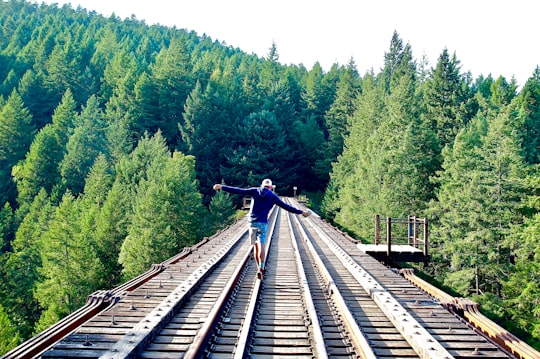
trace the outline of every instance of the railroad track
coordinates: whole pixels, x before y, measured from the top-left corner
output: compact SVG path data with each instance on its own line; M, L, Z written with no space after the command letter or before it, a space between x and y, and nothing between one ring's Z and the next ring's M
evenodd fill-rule
M271 215L268 238L267 271L262 281L257 279L253 256L247 233L248 225L246 218L201 243L158 265L154 265L148 272L113 290L93 293L85 307L2 357L7 358L254 358L276 357L309 358L539 358L538 352L529 351L530 347L505 346L506 337L489 326L491 332L481 329L477 307L439 291L417 278L412 271L399 271L388 268L359 250L351 239L316 216L301 218L277 208Z

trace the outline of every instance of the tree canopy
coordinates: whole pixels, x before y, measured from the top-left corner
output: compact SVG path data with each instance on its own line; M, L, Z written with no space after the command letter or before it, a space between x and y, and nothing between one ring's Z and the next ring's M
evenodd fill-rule
M272 178L280 195L309 194L312 206L329 221L354 235L358 241L371 241L374 215L393 217L412 215L430 217L432 262L423 272L463 295L474 297L497 318L540 349L539 257L538 225L539 199L540 68L533 69L526 84L488 75L473 79L470 73L462 73L458 55L443 48L434 66L415 60L412 44L404 43L396 31L391 37L382 70L359 73L353 58L345 65L334 64L327 72L317 63L311 68L280 64L278 44L270 43L267 56L261 58L186 30L144 23L133 18L104 17L84 9L14 0L0 1L0 304L0 354L78 308L93 290L114 287L234 221L237 207L230 197L212 192L214 182L240 186L258 185L263 178Z

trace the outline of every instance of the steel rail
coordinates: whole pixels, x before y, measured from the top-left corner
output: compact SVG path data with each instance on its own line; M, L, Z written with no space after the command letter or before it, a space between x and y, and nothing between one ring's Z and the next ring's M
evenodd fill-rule
M248 339L253 328L252 327L261 290L261 280L256 280L251 295L245 318L244 317L242 328L239 335L233 358L236 359L241 359L245 357L247 353ZM274 233L274 231L278 217L279 211L274 209L270 217L271 218L268 229L266 238L267 242L265 249L265 261L268 261L269 250Z
M404 268L398 272L420 289L427 293L438 300L440 304L451 310L455 310L455 306L457 305L457 298L450 295L415 275L413 268Z
M239 264L226 284L217 301L214 305L202 327L200 328L188 350L185 354L184 358L196 358L201 357L204 350L204 347L208 341L214 327L218 322L221 314L232 293L234 288L237 284L242 271L250 258L254 248L250 247L243 256Z
M312 333L315 344L315 353L317 358L322 359L328 358L328 354L325 345L321 327L315 307L302 261L298 247L297 239L294 233L291 217L293 215L289 214L288 215L287 221L291 235L291 240L294 251L294 255L301 281L305 301L307 308L307 314L310 319L312 328ZM298 217L294 219L298 222Z
M67 317L62 321L58 322L39 334L35 336L28 341L13 349L0 358L5 359L11 359L32 358L37 357L54 345L59 340L70 333L78 327L80 323L94 316L109 304L110 296L110 292L106 291L98 291L89 296L85 305Z
M412 317L408 311L404 308L394 296L383 288L380 283L357 263L332 239L314 223L311 219L307 219L312 228L326 244L370 296L407 341L421 358L433 358L448 359L453 357L416 319Z
M303 228L297 218L295 220L299 231L309 252L311 255L319 271L325 279L328 293L336 305L341 315L344 324L347 330L350 334L350 338L353 343L356 350L360 353L362 358L367 359L375 359L376 356L357 323L349 309L346 302L339 289L336 285L331 275L310 240L304 228Z
M458 305L463 309L465 318L479 330L497 343L502 347L517 357L523 359L540 359L540 353L530 346L500 326L490 320L481 313L477 303L467 299L461 298L458 301Z
M158 275L166 269L169 265L177 262L185 258L195 250L204 245L211 239L222 233L219 232L209 238L205 238L193 247L185 248L178 254L170 258L159 264L153 264L149 270L134 278L108 291L99 290L89 295L85 305L62 319L48 328L2 356L1 359L11 359L31 357L37 357L49 349L57 342L71 333L83 323L113 305L127 292L134 290ZM229 225L223 232L231 227Z
M456 312L461 309L462 313L461 316L471 325L504 350L518 358L523 359L536 359L540 358L540 353L523 341L486 317L481 312L478 304L471 300L463 298L455 298L415 275L414 270L410 268L400 269L400 274L420 289L433 297L450 309Z
M246 234L244 233L239 236L231 239L213 256L206 262L202 264L184 281L143 319L123 336L121 340L115 343L112 348L99 357L105 359L134 358L147 345L156 334L157 328L163 327L170 319L179 306L181 306L183 302L206 277L210 271L218 265L228 254L241 237Z

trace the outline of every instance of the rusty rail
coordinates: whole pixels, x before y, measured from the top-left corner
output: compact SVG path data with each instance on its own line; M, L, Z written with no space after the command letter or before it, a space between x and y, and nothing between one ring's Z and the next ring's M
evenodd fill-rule
M413 269L403 269L399 272L406 278L419 288L438 300L449 309L453 307L455 312L461 312L464 319L471 325L497 345L507 352L520 359L536 359L540 358L540 353L523 341L486 317L480 311L479 305L475 302L466 298L457 298L448 294L416 276Z
M35 357L39 356L50 348L57 342L72 332L83 323L109 307L118 301L125 293L133 290L141 286L165 270L169 265L187 257L192 252L208 242L210 239L206 237L194 246L189 248L185 248L178 254L170 258L159 264L153 264L148 271L109 291L100 290L93 293L88 296L85 305L76 311L70 314L37 335L31 338L2 356L1 359L15 359ZM220 235L220 231L210 238Z

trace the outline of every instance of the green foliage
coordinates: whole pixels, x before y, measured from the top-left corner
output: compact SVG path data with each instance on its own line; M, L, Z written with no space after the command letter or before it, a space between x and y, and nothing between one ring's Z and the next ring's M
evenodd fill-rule
M0 255L4 253L10 247L12 239L14 232L15 225L14 218L11 206L6 202L0 211Z
M360 93L360 79L355 66L354 61L351 60L346 69L341 75L337 86L336 97L325 116L325 121L328 133L328 140L323 143L320 149L317 150L319 157L316 161L317 165L318 177L326 178L325 183L329 181L327 177L331 170L331 163L343 152L344 140L349 134L349 129L350 117L354 114L355 108L355 100Z
M380 74L370 70L360 78L352 58L347 66L334 65L326 74L318 63L311 69L280 64L276 43L262 59L185 30L147 24L133 19L108 18L82 10L13 0L0 2L0 204L9 203L2 211L3 256L0 277L0 304L22 338L46 327L82 304L86 295L99 288L110 288L143 271L230 222L233 211L230 198L212 192L211 185L223 181L241 186L257 185L264 176L273 178L280 194L291 195L293 185L301 192L326 190L320 206L326 217L365 240L373 235L373 216L429 215L433 258L428 270L438 280L465 294L478 292L482 305L533 340L538 339L537 270L538 175L531 166L539 163L538 134L538 67L518 94L515 80L479 76L473 83L470 73L460 73L460 61L444 48L434 69L414 60L411 46L394 33Z
M489 292L500 295L500 287L501 273L507 273L509 260L508 247L512 248L514 244L504 243L510 232L511 225L520 225L522 219L518 211L518 201L522 194L524 185L522 179L525 175L524 160L507 112L500 114L489 123L482 117L475 118L471 124L457 136L453 148L445 151L444 171L439 176L440 189L438 193L438 201L432 208L437 216L437 225L433 235L435 244L452 272L463 272L475 268L475 281L465 285L471 278L463 276L464 295L474 292ZM448 276L444 271L439 276Z
M522 142L524 149L524 153L527 163L536 164L540 162L540 67L537 67L522 89L516 102L516 115L520 120L520 131L522 138Z
M11 294L2 297L0 301L18 327L20 333L23 338L27 338L32 334L34 324L41 312L39 304L34 297L34 293L37 282L41 279L39 272L41 265L41 237L47 231L49 222L54 211L46 192L42 189L25 212L24 217L17 230L15 238L12 244L12 252L8 253L5 265L2 271L1 292ZM21 208L16 215L21 216Z
M513 228L512 234L506 241L511 243L513 249L512 254L516 265L511 267L508 280L503 283L503 305L509 317L509 325L533 340L536 348L540 348L540 280L540 236L540 178L537 171L527 178L528 184L531 190L527 197L526 204L536 212L524 221L523 226Z
M2 306L0 304L0 355L4 354L18 345L20 341L20 337L15 326L10 322L9 318L5 312Z
M470 119L467 110L468 93L464 75L460 74L460 66L455 54L454 54L451 59L446 48L440 56L432 77L427 82L424 94L424 99L427 109L426 119L428 118L433 129L439 139L441 148L452 143L454 138L457 133Z
M435 151L429 148L432 138L430 132L419 120L419 99L415 92L416 87L414 67L411 63L410 49L405 48L402 54L394 55L404 63L392 64L397 68L393 70L386 96L382 93L384 87L365 81L363 92L358 101L357 111L352 119L350 135L345 140L345 149L334 168L336 175L330 184L337 187L331 189L323 204L324 210L335 214L335 222L366 239L373 235L373 220L376 214L393 217L403 217L413 213L422 213L426 202L432 195L428 181Z
M232 201L229 194L223 191L218 191L212 199L209 205L209 209L210 215L208 221L207 230L210 235L215 233L219 230L231 224L235 221L236 210Z
M95 219L95 232L93 237L96 247L97 256L103 266L103 271L101 281L101 288L111 288L120 284L122 277L122 267L118 260L119 253L123 242L128 233L128 226L131 220L131 208L130 199L128 196L129 191L121 185L119 181L116 181L108 192L105 201Z
M95 160L100 154L105 152L107 147L105 131L105 120L96 97L92 96L88 101L76 123L73 133L70 137L66 146L66 153L60 164L60 171L64 184L73 194L77 195L83 190L86 178Z
M193 245L201 237L196 228L202 214L202 199L197 190L198 184L195 178L195 167L194 158L175 151L172 157L153 162L148 168L147 177L139 182L133 205L133 219L128 228L128 235L123 243L118 261L123 265L123 271L126 278L131 278L148 270L151 264L161 262L177 253L184 247Z
M66 147L68 140L68 136L73 127L73 123L77 115L75 109L76 105L74 101L70 89L65 94L61 103L55 111L52 119L52 123L47 125L40 130L34 138L25 159L13 168L13 176L17 184L19 206L23 206L29 204L37 193L43 188L46 192L51 193L54 187L59 184L61 179L60 172L60 164L66 151Z
M0 111L0 203L4 203L7 200L14 204L14 188L11 175L11 167L24 157L32 141L34 130L32 123L32 117L29 111L25 108L21 98L17 92L13 91L5 104Z
M42 266L39 274L44 278L36 286L35 296L44 310L35 328L36 332L40 332L66 315L72 312L84 304L86 298L95 288L102 270L101 265L97 258L94 248L82 228L82 215L80 202L75 199L69 190L64 196L51 221L48 229L41 239L41 256Z

